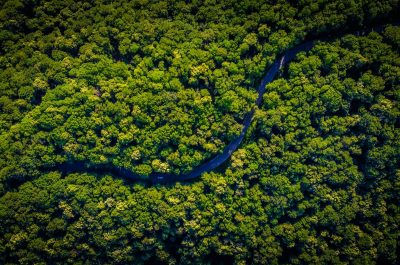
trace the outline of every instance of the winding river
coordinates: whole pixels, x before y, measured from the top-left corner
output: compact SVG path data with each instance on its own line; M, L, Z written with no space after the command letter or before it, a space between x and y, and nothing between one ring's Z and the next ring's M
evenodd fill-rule
M257 90L258 94L255 105L251 111L245 115L242 130L239 136L227 145L223 151L211 159L205 162L188 173L177 175L173 174L153 173L146 179L128 169L118 167L111 165L94 165L90 166L83 162L64 163L56 167L64 173L69 173L79 171L109 172L130 180L149 181L154 184L162 184L180 181L184 181L194 179L206 172L210 172L225 162L240 145L244 138L254 116L256 107L260 106L267 84L273 81L278 72L288 63L294 59L299 52L308 51L313 47L315 41L327 41L345 35L343 34L333 36L329 36L304 42L286 51L284 54L277 58L267 71L260 83ZM346 34L364 35L372 31L380 32L384 30L384 25L379 25L379 26L367 29L350 32Z

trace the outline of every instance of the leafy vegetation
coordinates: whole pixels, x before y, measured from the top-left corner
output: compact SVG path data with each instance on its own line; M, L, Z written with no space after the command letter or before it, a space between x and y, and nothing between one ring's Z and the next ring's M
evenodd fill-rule
M374 32L366 36L347 35L334 41L317 43L310 52L300 54L267 89L243 144L222 168L203 175L200 180L192 183L151 186L126 181L105 173L60 173L57 166L65 162L82 161L88 164L124 167L145 177L154 172L180 173L189 171L221 151L240 132L244 115L253 107L259 80L278 54L302 41L306 35L319 36L368 24L393 14L399 6L398 1L271 1L221 1L131 1L12 1L4 2L0 15L0 77L0 263L31 263L184 264L192 263L321 264L395 264L399 262L398 254L400 213L400 97L400 27L387 26L381 35Z

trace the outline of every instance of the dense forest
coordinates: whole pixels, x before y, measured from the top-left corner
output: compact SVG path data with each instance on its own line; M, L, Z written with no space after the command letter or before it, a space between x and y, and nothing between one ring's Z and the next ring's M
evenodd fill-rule
M7 264L399 264L400 257L400 27L396 24L400 7L399 0L239 1L172 1L136 0L132 1L2 0L0 15L0 263ZM151 173L181 174L189 172L218 154L241 133L246 113L255 108L258 84L278 55L308 39L318 40L310 51L301 53L281 70L278 77L268 85L242 144L222 166L189 182L152 185L146 181ZM140 176L143 181L131 181L102 168L125 168ZM83 163L92 169L85 172L64 172L60 165ZM379 32L366 32L375 25L384 25Z

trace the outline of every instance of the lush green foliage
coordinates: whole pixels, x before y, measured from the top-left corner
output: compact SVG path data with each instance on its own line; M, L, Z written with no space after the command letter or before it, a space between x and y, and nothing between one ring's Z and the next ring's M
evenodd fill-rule
M1 80L0 101L1 115L0 132L12 131L1 139L5 147L0 150L8 153L1 178L7 178L11 172L30 176L35 173L27 170L40 165L52 166L66 160L87 161L91 164L112 164L130 169L145 176L154 171L175 173L186 172L218 152L240 132L243 115L250 110L256 96L255 89L261 76L277 54L302 39L306 32L312 33L339 28L347 22L360 25L365 17L372 19L390 11L397 1L381 4L343 1L335 3L284 3L273 4L256 1L189 2L169 1L153 3L148 1L119 2L99 1L80 2L72 1L53 1L36 6L35 2L11 0L4 4L0 18L2 22L1 40ZM24 163L9 163L16 157ZM368 11L364 14L357 11L363 7Z
M0 263L154 263L180 263L335 264L394 264L400 260L396 251L399 243L400 203L400 27L388 26L383 34L372 33L365 37L349 35L329 43L319 43L308 53L299 54L278 79L269 85L242 147L234 152L228 163L219 171L205 174L198 182L149 187L125 182L115 176L79 173L62 176L57 170L57 164L77 160L93 164L112 164L128 168L145 176L153 172L185 172L217 153L240 132L242 117L253 105L258 81L277 54L302 40L305 35L343 29L348 25L360 25L386 14L398 6L398 1L312 1L265 3L258 1L209 1L205 4L198 1L135 1L128 3L113 1L54 1L47 3L15 0L6 2L1 10L0 101Z

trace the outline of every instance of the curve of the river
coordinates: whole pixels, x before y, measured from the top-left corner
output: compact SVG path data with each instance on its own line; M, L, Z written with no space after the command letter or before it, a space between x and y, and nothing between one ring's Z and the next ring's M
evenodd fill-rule
M260 83L257 90L258 94L255 105L251 111L245 115L242 129L240 134L236 139L231 142L224 148L223 152L218 154L210 160L195 168L188 173L180 174L179 175L164 173L152 173L145 179L141 176L125 168L118 167L111 165L88 165L83 162L76 162L60 164L57 168L65 173L80 171L107 171L131 180L149 181L154 184L160 183L161 184L179 181L191 180L200 176L204 173L211 171L223 164L241 144L250 125L254 115L256 107L260 106L267 84L273 81L278 72L288 63L294 59L299 52L304 52L309 51L317 40L310 40L296 46L288 50L282 55L276 59L267 71ZM346 34L364 35L372 31L380 32L384 29L384 25L379 25L379 26L367 29L360 30L348 33ZM317 39L325 41L340 37L340 36L328 36Z

